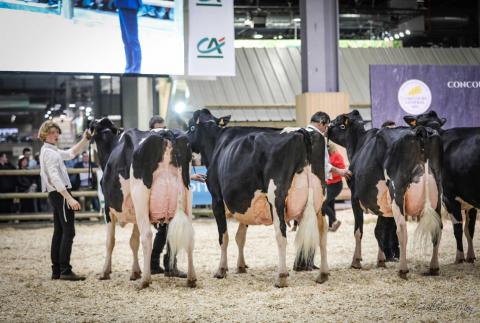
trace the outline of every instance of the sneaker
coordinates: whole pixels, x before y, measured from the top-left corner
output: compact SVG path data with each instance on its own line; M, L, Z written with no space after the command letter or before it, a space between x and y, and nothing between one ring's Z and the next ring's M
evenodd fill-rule
M86 279L84 276L80 276L76 274L73 271L69 270L68 270L61 273L59 278L60 280L75 281L82 281Z
M333 223L331 228L329 228L329 231L334 232L336 232L340 226L341 225L341 221L338 220Z
M157 274L161 274L164 273L164 269L162 267L158 266L159 267L155 267L151 268L151 274L153 275Z
M167 277L174 277L183 278L187 278L187 274L184 272L177 269L172 270L174 271L165 271L164 275Z

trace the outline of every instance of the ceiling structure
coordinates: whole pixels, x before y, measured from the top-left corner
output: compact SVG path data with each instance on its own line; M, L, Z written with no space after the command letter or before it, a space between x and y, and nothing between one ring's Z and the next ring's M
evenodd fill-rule
M375 39L382 40L396 35L403 40L403 47L479 47L479 20L480 0L339 0L339 26L341 39ZM275 39L289 39L300 38L300 15L299 0L234 0L236 39L250 39L254 38ZM407 29L411 35L406 34Z

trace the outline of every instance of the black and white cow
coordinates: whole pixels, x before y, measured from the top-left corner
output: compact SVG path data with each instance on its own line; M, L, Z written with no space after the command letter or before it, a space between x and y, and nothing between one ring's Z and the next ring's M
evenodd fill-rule
M311 258L316 248L320 243L321 257L321 269L316 281L322 283L328 279L328 270L326 248L327 225L320 211L324 197L322 185L325 181L324 170L325 142L323 136L303 130L281 134L277 129L245 127L222 127L228 123L230 117L216 118L206 109L196 111L189 123L188 135L194 152L200 152L207 169L207 185L212 196L212 206L218 228L221 251L221 259L215 277L224 278L228 269L227 260L227 249L229 238L227 228L227 215L235 218L240 223L236 238L239 249L239 256L237 264L238 272L247 272L243 252L247 225L274 225L279 255L278 273L275 284L278 288L287 286L288 271L286 265L286 227L292 219L300 221L296 237L297 253L297 261Z
M137 129L130 129L121 133L109 119L104 119L93 121L91 128L101 165L104 171L101 184L105 199L105 207L107 226L107 253L104 268L100 279L109 279L111 271L111 256L115 241L115 222L119 221L122 225L133 222L134 226L130 243L134 257L131 279L135 280L142 277L140 285L142 289L151 283L150 262L152 246L152 236L150 224L162 222L170 223L167 237L172 254L175 255L178 250L184 248L188 255L188 285L194 288L196 279L192 260L193 244L193 228L191 224L191 193L189 189L189 165L191 158L191 150L187 137L180 132L162 129L149 131L141 131ZM142 243L144 258L144 272L142 276L138 260L139 239ZM174 257L169 257L172 263Z
M456 264L465 261L462 238L462 217L461 210L464 209L467 213L465 227L465 235L467 239L468 247L466 261L473 263L475 259L475 254L472 241L474 233L476 218L476 208L480 208L480 127L467 127L453 128L444 130L442 127L446 122L446 118L439 118L434 110L417 116L407 116L403 118L411 127L423 126L427 126L437 130L440 134L442 139L444 152L444 162L442 171L443 201L452 221L457 245Z
M435 131L423 127L413 131L407 127L377 129L365 130L363 121L358 111L340 115L332 122L328 131L328 139L346 148L353 176L348 183L352 194L352 204L355 220L355 232L356 246L352 264L353 268L361 268L361 240L363 233L363 211L371 212L382 217L394 217L400 245L400 259L399 276L405 279L408 270L406 258L407 232L405 215L421 217L417 232L423 243L430 237L433 244L433 251L429 273L435 275L439 273L438 258L438 248L441 236L442 225L440 215L441 175L442 153L440 136ZM377 222L376 235L379 245L378 262L379 266L384 266L383 240L377 233L382 231L382 218Z

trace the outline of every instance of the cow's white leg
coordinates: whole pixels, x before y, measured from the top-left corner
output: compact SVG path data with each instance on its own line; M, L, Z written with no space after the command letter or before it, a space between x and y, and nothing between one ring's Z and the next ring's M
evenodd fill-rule
M467 257L466 261L470 263L473 263L476 259L474 250L473 245L473 238L476 220L477 214L477 210L472 208L472 209L467 210L464 233L467 239L468 248L467 251Z
M225 278L226 274L228 270L227 255L227 251L228 247L229 239L228 231L225 231L225 232L222 236L221 252L221 256L219 266L217 271L215 275L213 276L216 278Z
M317 217L319 233L320 235L320 255L321 257L320 272L316 280L317 283L323 283L328 280L329 272L327 257L327 241L328 227L326 217L320 213Z
M392 209L396 224L397 228L397 234L399 242L400 250L399 271L399 275L402 279L406 279L408 271L408 266L406 258L407 242L407 231L406 222L404 217L401 212L399 207L394 200L392 203Z
M133 227L131 236L130 241L130 246L132 251L133 257L132 270L130 278L130 280L136 280L140 278L141 278L141 272L139 264L138 256L139 244L139 232L137 224L134 224Z
M190 287L196 287L196 274L194 269L193 260L193 242L187 250L188 260L187 283L187 286Z
M354 226L355 248L353 257L351 265L351 268L360 269L362 268L361 262L362 260L362 254L361 247L363 232L363 223L364 219L363 212L358 199L352 198L352 207L354 215L355 222Z
M437 237L437 241L433 242L432 240L433 245L433 249L432 256L430 264L430 269L428 273L428 275L432 275L436 276L439 275L439 269L438 252L441 238L442 232L440 231Z
M238 248L237 272L238 273L246 273L246 268L247 268L244 257L244 248L246 240L247 225L239 223L238 229L235 238Z
M101 280L106 280L110 279L111 270L112 254L114 248L115 242L115 231L116 217L110 213L110 217L111 221L106 224L106 252L105 261L102 273L99 278Z
M131 171L131 195L136 215L136 219L140 236L140 240L142 244L144 265L142 278L140 283L139 288L143 288L148 287L151 282L151 270L150 266L152 247L152 235L149 217L149 204L150 190L144 185L142 180L133 177L133 171Z
M272 207L273 223L275 229L275 233L277 244L278 251L279 255L278 264L278 271L275 283L275 286L280 288L289 286L287 284L288 270L286 264L286 247L287 243L286 234L286 226L283 220L284 232L282 232L281 223L279 216L279 213L277 209L277 199L285 202L285 198L276 197L275 194L276 187L273 182L273 180L271 180L268 187L268 195L267 193L268 200ZM281 213L282 218L284 214L284 208Z

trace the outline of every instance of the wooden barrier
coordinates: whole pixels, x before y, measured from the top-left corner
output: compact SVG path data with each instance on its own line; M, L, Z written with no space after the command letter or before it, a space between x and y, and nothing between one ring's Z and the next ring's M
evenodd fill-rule
M33 176L40 175L40 169L31 169L23 170L17 169L19 170L0 170L0 176L11 176L24 175ZM73 174L88 173L88 168L67 168L68 175L69 174ZM97 168L92 168L92 173L97 171Z

